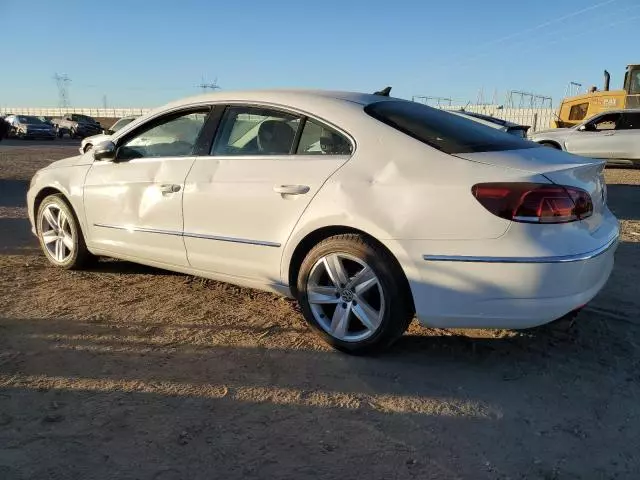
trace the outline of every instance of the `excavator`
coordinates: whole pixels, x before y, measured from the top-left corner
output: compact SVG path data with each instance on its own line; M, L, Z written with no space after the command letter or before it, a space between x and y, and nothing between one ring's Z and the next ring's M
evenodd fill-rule
M587 93L562 99L556 118L551 121L551 128L571 127L581 123L585 120L604 111L617 109L640 108L640 64L632 64L627 66L624 78L623 90L610 90L610 75L608 71L604 70L604 85L602 91L593 86Z

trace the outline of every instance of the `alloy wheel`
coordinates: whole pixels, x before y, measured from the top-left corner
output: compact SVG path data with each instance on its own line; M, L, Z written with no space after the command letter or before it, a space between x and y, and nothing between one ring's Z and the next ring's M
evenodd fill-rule
M348 342L356 342L371 337L381 325L385 309L384 291L378 278L372 268L364 261L351 255L342 253L331 253L320 258L311 269L306 286L307 299L315 319L322 329L337 339Z
M57 204L48 204L42 211L39 228L42 242L49 256L57 263L63 264L73 254L75 246L74 235L68 215Z

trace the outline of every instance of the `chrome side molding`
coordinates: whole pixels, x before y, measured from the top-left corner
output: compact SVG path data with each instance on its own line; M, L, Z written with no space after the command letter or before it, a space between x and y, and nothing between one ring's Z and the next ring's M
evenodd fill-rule
M168 235L212 240L253 245L272 247L278 248L282 245L279 243L264 241L231 237L194 233L157 229L143 227L119 225L114 225L98 223L94 223L93 226L103 228L107 228L127 231Z
M580 254L557 256L529 257L502 257L480 256L435 255L423 255L423 259L427 261L438 262L455 262L478 263L540 264L557 263L567 263L578 262L592 259L601 255L617 245L619 237L619 232L602 246L594 250Z

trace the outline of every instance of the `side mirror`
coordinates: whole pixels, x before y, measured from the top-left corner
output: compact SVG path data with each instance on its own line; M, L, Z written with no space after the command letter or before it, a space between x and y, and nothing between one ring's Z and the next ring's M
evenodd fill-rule
M107 141L98 144L94 146L92 150L93 154L95 160L114 160L116 157L116 151L117 153L116 145L111 141Z

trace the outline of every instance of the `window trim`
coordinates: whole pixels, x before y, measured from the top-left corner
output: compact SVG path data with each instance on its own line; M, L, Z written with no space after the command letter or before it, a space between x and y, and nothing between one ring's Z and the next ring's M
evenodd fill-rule
M211 146L209 150L209 154L205 156L220 158L221 157L243 158L252 157L278 157L294 155L295 149L297 144L295 140L299 140L298 133L300 130L300 125L307 122L305 116L297 113L288 112L284 110L271 107L267 107L254 105L250 105L243 103L236 104L226 104L221 115L216 131L212 139ZM292 146L288 154L262 155L257 154L239 155L214 155L211 151L217 139L217 135L221 132L220 127L227 112L231 107L243 107L249 109L251 108L275 110L276 112L280 111L285 114L296 117L299 121L297 130L292 142Z
M223 112L230 107L238 106L260 108L267 108L300 117L300 126L303 126L307 119L326 125L342 135L350 142L352 153L347 157L351 157L355 154L357 147L357 143L352 135L342 128L316 115L294 107L285 106L268 102L250 101L223 101L211 103L212 107L220 106L224 106ZM297 157L306 155L296 153L302 132L302 128L299 128L292 146L292 153L281 155L258 156L256 155L241 155L225 156L209 154L202 156L220 158L234 158L238 159L247 158L284 157ZM216 129L211 139L210 149L212 147L218 132L222 119L222 113ZM341 155L314 155L314 157L322 158L327 157L336 157ZM300 131L300 137L297 135Z
M596 132L607 132L616 131L618 123L622 117L622 112L608 112L604 112L595 117L592 118L586 122L584 122L587 131ZM595 124L599 122L603 118L611 115L618 115L618 119L613 129L605 129L599 130L595 128ZM589 131L589 126L593 127L593 129Z
M203 104L199 106L189 106L175 109L168 111L162 112L158 115L151 118L147 121L135 127L134 129L124 132L123 135L113 139L116 149L116 161L121 162L127 162L134 159L118 159L117 152L126 142L138 135L154 128L161 124L174 118L178 118L186 114L202 112L206 114L205 120L194 145L191 155L186 157L196 156L197 151L213 109L212 105ZM141 157L144 158L166 158L164 157Z

